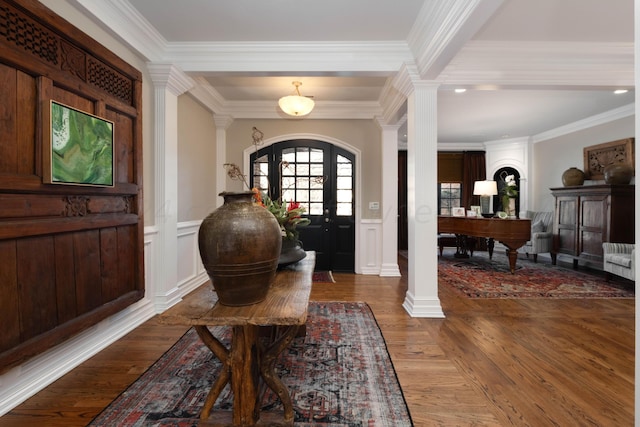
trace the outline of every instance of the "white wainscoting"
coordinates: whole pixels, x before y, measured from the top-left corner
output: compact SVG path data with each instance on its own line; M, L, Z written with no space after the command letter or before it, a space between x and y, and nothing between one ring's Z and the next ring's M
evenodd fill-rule
M356 265L360 267L356 269L356 273L367 275L379 275L381 270L382 254L381 241L382 243L382 220L378 219L362 219L360 225L359 250L359 256Z
M180 295L183 296L195 289L208 280L208 278L200 257L198 245L198 233L201 221L191 221L178 224L178 248L177 252L178 258L178 281L177 285L180 290Z

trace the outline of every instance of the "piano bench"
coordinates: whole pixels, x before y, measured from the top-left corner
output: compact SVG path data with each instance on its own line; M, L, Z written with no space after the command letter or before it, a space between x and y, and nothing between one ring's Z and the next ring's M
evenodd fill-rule
M438 244L440 256L442 256L444 247L452 247L457 248L457 239L455 234L443 234L438 236ZM472 257L476 246L477 240L475 237L468 236L466 237L467 245L467 249Z

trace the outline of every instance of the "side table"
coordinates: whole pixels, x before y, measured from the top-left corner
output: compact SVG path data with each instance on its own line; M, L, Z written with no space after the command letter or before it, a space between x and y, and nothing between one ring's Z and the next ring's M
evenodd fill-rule
M257 304L238 307L219 305L212 285L207 283L186 296L183 300L159 316L159 321L164 324L193 326L202 341L222 363L222 369L209 392L200 415L203 425L226 426L293 425L293 408L288 389L275 373L275 362L278 356L291 342L306 321L315 260L315 252L308 252L305 259L278 272L265 300ZM261 391L263 383L278 395L285 408L280 420L260 418ZM233 409L230 413L221 411L212 414L212 407L228 382L233 393ZM232 330L230 349L211 333L208 326L230 326ZM267 327L273 338L265 343L263 331Z

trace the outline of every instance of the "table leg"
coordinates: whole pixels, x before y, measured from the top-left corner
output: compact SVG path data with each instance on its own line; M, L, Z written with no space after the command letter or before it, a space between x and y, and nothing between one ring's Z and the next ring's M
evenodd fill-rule
M294 414L292 401L287 388L277 375L275 371L275 363L277 358L282 351L289 346L291 342L297 335L300 328L298 325L290 326L267 347L261 347L260 371L263 378L268 387L272 389L279 397L284 407L284 422L293 424L293 416Z
M507 252L507 253L509 261L510 270L513 275L515 271L516 262L517 258L517 251L513 249L509 248L508 247Z
M210 421L212 408L227 383L230 383L233 396L233 411L231 415L232 426L249 426L260 425L261 385L260 379L278 395L284 406L284 422L269 421L268 425L293 426L293 407L291 398L287 388L277 375L275 371L275 363L278 356L291 342L297 336L300 326L290 326L267 343L261 343L258 325L232 326L232 342L229 350L215 337L206 326L193 326L203 342L223 364L220 374L208 394L200 415L200 420L204 422ZM216 422L212 425L231 425L224 422L220 423Z
M222 368L218 377L208 394L201 412L200 419L205 420L209 418L213 406L227 383L229 382L231 373L230 368L229 350L216 338L212 334L206 326L193 326L202 341L214 354L222 363Z
M205 421L210 418L212 408L226 384L230 382L234 400L233 405L232 420L233 426L251 426L256 424L259 417L259 375L257 341L258 337L258 326L246 325L248 326L233 326L232 331L232 343L229 351L218 339L214 337L206 326L193 326L203 342L220 360L223 366L219 376L208 394L200 415L200 420Z
M233 425L242 426L254 426L259 419L260 406L259 379L259 369L258 365L260 358L258 348L259 327L254 325L233 326L232 344L230 352L231 368L231 388L234 396L233 411Z

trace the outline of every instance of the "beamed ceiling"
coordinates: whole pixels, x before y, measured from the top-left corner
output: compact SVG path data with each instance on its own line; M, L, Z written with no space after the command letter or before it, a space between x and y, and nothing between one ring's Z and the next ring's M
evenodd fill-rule
M438 101L438 140L442 143L477 143L523 137L543 138L562 127L584 121L608 120L633 114L634 93L633 24L633 0L321 0L246 0L224 1L198 0L71 0L80 5L82 11L151 62L175 64L196 82L193 94L215 113L240 118L286 118L277 106L277 99L292 92L291 81L300 80L302 94L313 96L317 107L305 120L333 118L380 118L384 123L395 124L404 113L402 84L397 81L399 70L407 70L412 80L439 84ZM630 89L627 94L615 95L613 89ZM468 89L463 93L455 93L456 88Z

